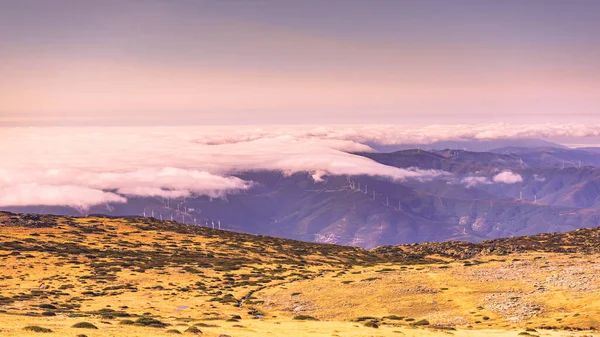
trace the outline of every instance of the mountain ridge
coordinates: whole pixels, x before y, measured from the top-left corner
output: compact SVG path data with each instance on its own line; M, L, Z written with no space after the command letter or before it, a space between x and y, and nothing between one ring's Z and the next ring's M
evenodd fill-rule
M430 241L459 240L475 242L502 237L571 230L600 224L600 181L599 154L584 151L543 147L526 149L514 148L510 153L478 152L450 149L427 151L420 149L405 150L389 153L353 153L384 165L409 170L436 170L437 175L394 180L364 175L325 175L317 182L310 172L287 174L277 171L253 171L236 173L236 177L253 183L250 189L218 198L199 196L170 199L155 197L128 197L128 203L97 206L90 208L88 213L121 216L145 215L179 222L219 227L242 232L282 237L306 241L323 242L372 248L377 246ZM79 215L79 210L62 207L4 207L3 209L16 212ZM505 172L516 180L508 182L497 177Z

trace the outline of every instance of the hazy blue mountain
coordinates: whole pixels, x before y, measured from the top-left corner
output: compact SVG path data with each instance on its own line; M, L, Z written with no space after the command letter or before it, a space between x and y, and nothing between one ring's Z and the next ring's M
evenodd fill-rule
M519 147L507 147L489 152L478 152L459 150L426 151L421 149L413 149L388 153L365 153L359 154L383 164L403 168L433 169L447 171L447 177L437 179L393 181L367 176L326 176L323 182L315 182L308 173L288 175L272 171L259 171L240 173L238 177L255 182L253 189L219 199L200 197L172 200L160 198L129 198L128 203L94 207L86 212L118 216L149 216L193 224L213 226L236 231L271 235L302 240L335 243L367 247L428 241L459 240L472 241L553 231L564 231L597 225L600 221L600 165L598 153L583 150L548 147L527 148ZM81 215L78 210L62 207L12 207L3 209L8 211ZM510 184L493 182L494 175L507 170L519 175L523 181ZM576 160L585 164L566 164L563 169L562 161L572 162ZM480 178L479 183L466 183L473 177Z
M379 152L391 152L412 149L438 150L451 149L460 149L470 151L484 152L503 147L517 147L534 148L545 147L566 148L565 146L555 143L540 139L497 139L481 140L472 139L468 140L440 141L428 144L416 144L383 145L372 143L366 143Z

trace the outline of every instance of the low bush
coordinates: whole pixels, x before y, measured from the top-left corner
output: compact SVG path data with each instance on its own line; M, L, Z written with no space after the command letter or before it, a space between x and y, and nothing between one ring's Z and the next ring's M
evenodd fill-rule
M166 331L166 333L173 334L183 334L178 330L174 329L170 329Z
M413 323L411 323L411 325L416 326L423 326L430 325L430 323L429 321L425 319L422 319Z
M23 328L23 330L28 331L40 333L51 333L52 331L51 329L38 326L27 326Z
M194 324L194 326L201 327L219 327L219 325L211 324L201 323L198 323Z
M188 328L184 331L187 333L200 334L203 332L201 330L194 326L192 326Z
M364 323L364 326L367 327L375 328L379 328L379 326L376 321L368 321Z
M96 326L91 323L87 322L80 322L73 325L72 328L76 328L93 329L98 329Z
M164 323L159 320L149 317L142 317L137 319L134 323L135 325L142 326L158 328L163 328L167 326L169 324Z

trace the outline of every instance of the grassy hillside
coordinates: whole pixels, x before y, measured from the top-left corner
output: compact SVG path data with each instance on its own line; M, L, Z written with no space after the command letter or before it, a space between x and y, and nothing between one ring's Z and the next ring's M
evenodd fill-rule
M44 334L60 336L166 336L180 333L210 336L278 336L288 334L296 336L433 336L451 334L462 336L492 335L511 336L526 332L532 335L596 335L592 329L600 326L600 284L596 276L600 270L597 253L598 229L569 233L485 242L479 244L451 243L382 247L369 251L358 248L318 244L222 231L150 219L89 217L78 218L0 213L0 335L21 336Z

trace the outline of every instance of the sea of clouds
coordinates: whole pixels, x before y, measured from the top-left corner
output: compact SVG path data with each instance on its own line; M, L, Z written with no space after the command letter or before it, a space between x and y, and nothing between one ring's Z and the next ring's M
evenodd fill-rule
M337 126L266 126L114 127L72 127L0 128L0 206L56 205L73 207L83 210L95 205L126 202L128 196L156 196L172 198L199 195L219 197L251 188L254 183L235 177L236 172L256 170L274 170L290 174L309 171L316 182L328 175L370 175L398 181L406 179L428 179L443 177L446 173L434 170L404 169L384 165L352 153L374 151L368 144L391 145L398 144L431 143L443 140L454 140L514 138L585 137L600 137L600 125L522 125L490 124L486 125L434 125L421 127L397 125ZM491 177L469 177L462 182L468 185L518 182L521 178L518 174L506 171Z

